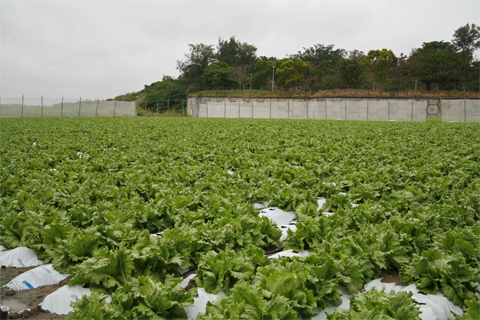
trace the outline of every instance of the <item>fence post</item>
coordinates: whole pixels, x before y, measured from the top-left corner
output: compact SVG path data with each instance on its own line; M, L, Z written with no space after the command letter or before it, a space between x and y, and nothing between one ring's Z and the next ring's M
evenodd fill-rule
M288 105L287 112L287 117L289 120L289 113L290 109L289 104L289 98L287 101L287 107Z
M412 97L411 112L411 122L413 122L413 97Z
M439 107L439 111L441 115L442 123L443 121L443 115L441 107L442 102L442 98L440 96Z
M114 101L114 106L113 117L115 117L116 105L116 98Z
M22 118L24 116L23 113L24 115L23 111L24 99L24 95L22 95L22 109L21 110L22 114Z
M99 98L97 98L97 102L96 109L95 117L99 116L98 115L98 110L99 102Z
M369 100L367 97L367 123L369 120Z
M325 101L324 99L325 105L325 119L328 120L327 104L327 102L326 97L325 99L324 97Z
M62 96L61 109L61 118L63 115L63 99L64 99Z
M387 105L388 117L388 121L390 121L390 99L387 99L388 104Z
M81 96L80 98L79 105L79 110L78 115L80 118L81 110Z
M307 119L309 119L309 109L308 111L309 107L309 100L307 100L306 110L307 112Z
M43 117L43 95L41 98L41 117Z

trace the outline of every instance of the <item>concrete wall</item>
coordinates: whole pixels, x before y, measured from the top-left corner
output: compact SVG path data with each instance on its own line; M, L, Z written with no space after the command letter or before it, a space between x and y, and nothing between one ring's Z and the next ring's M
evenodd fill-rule
M480 100L466 99L371 99L337 98L297 99L243 98L223 98L202 97L188 99L187 108L188 115L198 117L233 118L264 118L319 119L356 120L371 121L424 121L428 118L442 118L442 121L469 122L480 122Z
M269 118L302 119L326 119L349 120L378 121L426 121L428 101L424 99L417 100L395 99L375 99L333 98L299 99L241 98L223 98L202 97L198 98L188 98L187 113L192 116L199 117L232 118Z

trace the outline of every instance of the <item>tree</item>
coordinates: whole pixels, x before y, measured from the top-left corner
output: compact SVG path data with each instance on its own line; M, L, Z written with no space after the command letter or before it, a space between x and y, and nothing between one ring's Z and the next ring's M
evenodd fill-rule
M273 66L275 66L277 59L273 57L268 58L262 55L257 61L254 68L254 72L252 79L252 84L254 87L261 88L267 86L267 82L272 79L273 73Z
M362 72L362 63L360 59L356 58L350 59L341 59L339 66L339 73L340 77L344 83L348 88L356 88L360 84Z
M451 89L455 88L462 80L462 70L468 67L468 62L464 59L462 54L457 52L455 47L448 42L440 41L423 43L422 48L417 49L412 52L410 59L412 63L415 76L426 85L426 89L430 90L434 87L436 88Z
M247 72L253 71L253 68L257 60L256 53L257 48L256 47L245 42L241 42L236 40L234 35L228 41L221 38L218 39L217 50L215 57L218 62L223 62L227 64L232 67L245 66L249 66L246 68L251 68Z
M367 56L361 61L370 68L373 82L381 84L380 85L381 90L383 90L385 83L389 83L391 76L391 74L397 62L397 59L394 53L391 50L384 49L380 50L370 50Z
M159 111L163 112L167 110L167 105L164 101L170 100L169 105L171 109L178 108L178 109L182 108L182 100L187 100L187 80L175 79L169 76L164 75L161 81L156 82L149 85L145 85L144 89L139 92L145 94L145 98L141 101L141 105L151 110L156 110L157 104L157 100L162 101L159 105Z
M392 85L397 91L401 91L405 90L409 82L409 80L412 74L412 64L408 57L402 53L397 59L397 62L394 69L392 77Z
M177 60L177 68L181 73L181 77L188 80L192 85L202 75L206 67L210 65L215 59L214 49L213 45L206 45L202 43L200 44L189 44L189 53L185 54L185 60Z
M465 62L463 66L461 71L465 89L469 84L472 85L471 89L476 90L480 89L474 84L478 82L478 72L476 72L475 62L474 55L475 50L480 49L480 27L473 24L471 25L467 23L466 25L457 29L454 33L452 42L455 47L459 50L462 55Z
M244 66L238 66L233 68L232 73L233 79L239 84L242 89L245 89L245 85L248 83L252 83L252 77L250 73L251 68L247 65L242 65Z
M305 62L299 59L295 58L291 59L287 58L281 60L276 63L276 70L275 74L278 76L277 81L279 85L289 88L296 87L300 86L304 80L304 75L310 68L309 62Z
M337 56L330 60L324 60L317 66L313 69L313 73L317 78L320 88L324 90L338 88L342 86L342 81L339 74L339 70L340 62L342 58Z
M337 57L342 58L346 56L346 51L343 49L334 49L334 44L325 46L321 44L316 44L312 47L308 48L303 47L304 51L303 52L299 51L297 54L289 55L290 58L296 58L309 63L313 66L318 66L321 62L326 60L330 61Z
M207 87L212 88L226 88L231 87L236 85L232 79L232 68L223 62L215 62L205 68L203 75L199 78L199 82Z
M480 27L473 24L471 25L467 23L466 25L455 30L452 41L452 44L460 51L468 56L472 57L475 50L480 48Z
M359 59L361 60L366 57L365 53L362 51L357 50L353 50L348 52L348 58L351 59Z

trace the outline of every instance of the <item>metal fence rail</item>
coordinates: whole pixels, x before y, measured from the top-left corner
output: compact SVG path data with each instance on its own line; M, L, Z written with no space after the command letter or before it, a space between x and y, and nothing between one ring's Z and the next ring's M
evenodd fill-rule
M135 102L95 100L69 99L47 99L42 97L38 98L28 98L23 96L19 98L0 97L0 117L68 117L77 116L90 117L105 116L109 117L128 116L136 116L136 107Z

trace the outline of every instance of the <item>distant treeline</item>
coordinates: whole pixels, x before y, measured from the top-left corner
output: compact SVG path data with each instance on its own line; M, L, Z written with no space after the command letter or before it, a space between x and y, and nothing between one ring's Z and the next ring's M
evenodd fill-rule
M117 97L117 100L137 101L148 108L158 107L158 101L169 101L161 104L161 109L168 107L173 109L181 107L181 101L187 98L188 94L206 90L244 89L272 90L272 82L275 90L299 90L315 92L322 90L341 89L360 89L399 92L416 89L427 91L450 90L479 92L480 86L480 62L474 56L474 51L480 48L480 27L468 23L454 31L451 42L445 41L424 42L421 48L413 48L410 54L397 56L390 49L370 50L367 54L358 50L347 51L343 49L337 49L332 45L317 44L282 59L256 55L257 46L239 41L233 36L228 40L219 38L216 46L203 44L189 44L189 52L185 54L183 60L177 60L177 68L181 75L176 79L164 75L162 80L145 86L143 90Z

